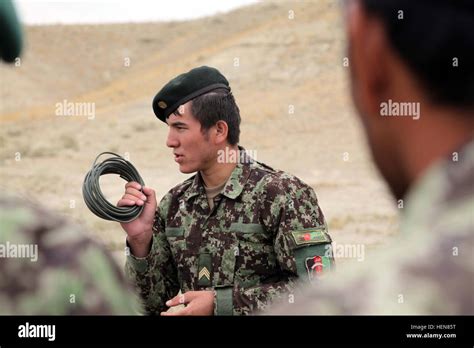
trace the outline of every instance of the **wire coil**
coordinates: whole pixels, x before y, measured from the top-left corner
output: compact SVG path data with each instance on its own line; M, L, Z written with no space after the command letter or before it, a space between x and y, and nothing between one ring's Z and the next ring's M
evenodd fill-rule
M103 219L111 221L115 221L124 223L133 221L140 215L144 207L135 205L131 206L118 207L110 203L104 196L100 188L99 181L100 176L110 174L118 174L122 178L128 182L133 181L137 182L143 187L145 184L139 173L133 165L118 154L111 152L102 152L95 159L91 169L86 175L84 180L82 189L84 201L89 209L97 216ZM106 154L114 156L106 159L98 164L98 158Z

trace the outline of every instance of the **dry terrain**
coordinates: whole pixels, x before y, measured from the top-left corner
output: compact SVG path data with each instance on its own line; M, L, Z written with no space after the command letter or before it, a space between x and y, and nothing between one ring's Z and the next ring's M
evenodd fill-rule
M84 204L81 192L82 181L96 155L103 151L113 151L128 156L141 173L147 185L156 189L159 196L188 176L179 172L169 149L164 145L168 128L154 117L150 102L159 88L175 75L201 65L217 66L228 78L241 110L242 120L241 146L257 152L257 159L277 168L294 173L314 188L329 223L330 233L337 244L364 244L367 251L393 242L398 230L398 213L386 187L373 165L361 128L350 99L347 67L343 66L345 44L341 12L336 1L321 1L264 2L224 14L192 21L159 23L65 26L33 26L25 28L27 46L19 66L0 65L0 177L4 192L18 195L34 201L85 226L89 234L112 250L119 261L123 262L124 233L117 223L103 221L93 215ZM57 102L94 103L94 116L56 116ZM123 181L115 178L103 178L103 187L111 201L116 202L123 191Z

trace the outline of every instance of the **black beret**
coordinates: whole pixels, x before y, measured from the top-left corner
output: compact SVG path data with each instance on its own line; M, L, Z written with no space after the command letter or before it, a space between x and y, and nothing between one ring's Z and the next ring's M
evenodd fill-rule
M202 66L193 69L176 77L167 83L155 96L152 104L155 115L162 121L166 123L166 118L181 105L201 95L216 89L223 88L230 91L229 81L216 69L208 66Z

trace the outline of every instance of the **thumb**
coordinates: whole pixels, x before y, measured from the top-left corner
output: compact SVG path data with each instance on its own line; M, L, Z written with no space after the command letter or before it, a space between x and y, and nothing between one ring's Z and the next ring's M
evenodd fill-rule
M146 201L144 203L144 213L148 215L149 214L155 214L156 206L157 208L156 196L155 192L153 189L144 186L142 189L143 192L146 197Z
M166 304L169 307L177 306L178 305L185 304L186 302L185 294L179 294L173 298L172 299L167 301Z

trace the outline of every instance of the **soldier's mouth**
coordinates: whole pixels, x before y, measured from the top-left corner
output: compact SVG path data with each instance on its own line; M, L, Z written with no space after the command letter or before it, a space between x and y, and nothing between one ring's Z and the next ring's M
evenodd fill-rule
M175 160L175 161L179 163L180 162L181 162L184 156L179 154L174 154Z

